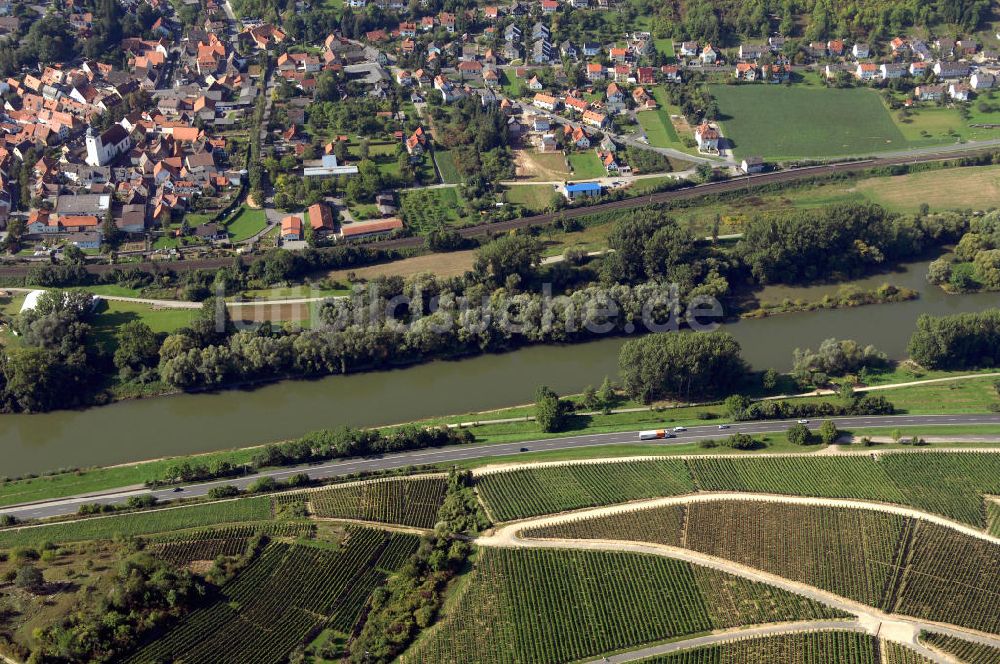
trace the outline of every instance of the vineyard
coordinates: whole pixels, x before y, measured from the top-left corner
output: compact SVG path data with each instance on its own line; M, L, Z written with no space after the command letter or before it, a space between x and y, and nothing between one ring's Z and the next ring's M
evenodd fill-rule
M631 646L728 627L788 620L838 617L838 611L779 589L680 561L641 554L530 549L483 548L471 577L449 612L404 658L407 662L474 662L481 663L570 661Z
M0 530L0 549L24 546L36 546L45 542L66 542L146 535L217 524L267 520L272 517L270 500L264 496L201 505L146 511L106 517L97 517L42 526L16 529Z
M726 457L585 464L519 469L484 475L478 479L478 491L497 521L503 521L639 499L681 494L693 491L738 491L879 501L908 505L983 528L988 524L983 494L1000 494L1000 455L988 453L886 454L876 460L868 456L828 457Z
M306 494L315 516L331 518L350 518L383 523L397 524L425 528L433 528L447 489L447 480L443 477L391 479L328 488Z
M957 638L935 633L926 633L921 636L922 641L935 649L953 656L965 664L995 664L1000 661L1000 649L967 641Z
M1000 546L947 527L907 517L868 510L747 501L714 501L654 508L578 520L526 531L527 537L640 541L679 546L729 560L809 585L888 611L1000 634Z
M544 527L524 530L524 535L531 538L554 539L585 539L641 541L674 546L683 546L683 534L687 509L687 505L678 505L626 511L592 518L581 518L571 521Z
M898 643L884 640L883 645L885 656L883 660L884 664L933 664L933 661L921 655L912 649Z
M823 631L746 639L683 651L659 657L642 660L642 664L746 664L750 662L773 664L878 664L877 641L871 636L856 631ZM898 664L903 664L904 660L899 660Z
M292 649L314 630L324 625L348 633L356 623L370 595L384 580L387 572L397 569L417 549L418 537L363 528L349 528L338 550L273 542L252 564L221 588L222 598L188 615L164 636L134 654L128 662L176 661L211 664L284 661Z
M151 543L151 551L158 557L175 566L185 566L194 561L206 560L211 561L220 556L234 556L244 554L253 536L260 534L276 537L296 538L312 536L315 531L315 525L308 523L280 522L261 522L228 526L220 528L199 530L185 533L176 533L160 536L159 540Z
M496 521L505 521L582 508L691 492L694 488L683 460L655 460L598 464L574 464L514 470L485 475L478 480L478 490Z
M993 633L1000 633L1000 546L961 534L936 524L918 522L910 547L909 564L903 574L897 601L894 608L896 612L949 623Z
M720 501L638 510L527 531L529 537L641 541L684 547L824 589L873 606L880 606L895 577L898 553L902 546L908 520L904 517L863 510L841 509L774 503Z

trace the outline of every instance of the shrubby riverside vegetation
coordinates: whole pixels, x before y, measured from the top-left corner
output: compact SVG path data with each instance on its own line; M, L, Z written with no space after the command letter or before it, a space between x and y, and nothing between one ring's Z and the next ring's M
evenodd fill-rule
M530 344L578 342L609 334L637 334L656 329L674 329L722 312L714 304L721 300L738 308L743 289L776 281L804 282L836 275L853 277L957 238L968 227L966 218L957 214L896 215L870 204L846 204L790 213L755 215L743 238L731 249L697 237L661 209L641 208L625 212L614 224L607 239L611 251L593 262L566 262L541 266L541 243L531 232L506 234L478 248L473 269L460 277L381 277L355 289L351 297L328 300L317 307L320 326L310 329L266 323L236 326L219 296L296 279L320 268L345 268L394 257L393 251L350 246L289 252L276 250L247 266L238 260L216 272L150 273L124 269L98 277L88 274L80 261L39 267L29 281L43 284L118 283L153 289L180 288L188 298L204 301L202 313L188 325L163 336L139 320L118 328L112 353L88 335L89 314L81 312L71 321L64 312L36 323L32 315L15 316L15 328L26 330L24 348L12 350L6 362L0 406L9 411L34 411L104 402L119 388L198 390L298 377L349 373L449 357L513 349ZM676 397L710 393L714 386L691 384L671 387ZM879 292L894 293L899 289L887 284ZM642 399L656 398L644 387ZM650 343L700 344L704 341ZM386 312L386 304L405 301ZM53 395L74 395L69 402ZM61 330L55 343L51 330Z
M908 351L913 360L926 367L936 369L965 369L996 366L1000 361L1000 310L990 309L986 311L939 317L924 315L917 320L917 329L910 339Z

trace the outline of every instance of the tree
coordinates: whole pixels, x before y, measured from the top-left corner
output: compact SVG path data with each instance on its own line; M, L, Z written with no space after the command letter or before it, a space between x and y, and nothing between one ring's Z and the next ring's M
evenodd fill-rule
M899 443L903 436L903 435L900 429L894 429L891 434L892 439L894 443Z
M509 277L516 275L525 280L534 277L534 271L540 260L541 252L541 244L534 238L523 235L507 235L487 244L477 250L473 270L481 280L499 286L507 283Z
M108 248L114 248L117 244L120 234L120 232L110 208L105 215L102 226L102 239Z
M616 403L617 397L614 386L609 377L605 376L597 395L601 409L604 414L609 414Z
M124 377L128 378L144 369L155 367L159 360L160 343L158 337L147 324L139 320L135 320L127 323L120 328L117 334L118 345L114 354L114 365Z
M766 390L773 390L777 387L779 376L778 372L774 368L769 368L764 373L762 377L762 387Z
M838 395L846 404L852 402L855 398L855 393L853 385L849 381L845 381L839 386Z
M543 432L556 432L562 428L565 411L565 402L561 401L557 394L546 386L540 386L536 393L535 415L536 421Z
M726 398L724 404L727 412L733 420L739 420L744 419L747 410L751 403L751 399L745 395L737 394L733 394Z
M666 333L654 334L628 341L623 345L619 355L619 363L625 391L628 395L645 403L664 398L682 399L686 401L696 398L717 396L722 391L729 391L746 377L747 367L741 357L740 344L729 333L717 332L694 334Z
M24 565L17 569L14 581L16 587L31 592L36 592L44 586L44 580L42 572L32 565Z
M585 389L582 395L582 404L587 410L592 411L597 410L600 406L600 401L598 397L597 392L592 385L588 385Z
M822 443L828 445L835 443L839 435L839 432L835 424L832 420L824 420L819 427L819 435Z

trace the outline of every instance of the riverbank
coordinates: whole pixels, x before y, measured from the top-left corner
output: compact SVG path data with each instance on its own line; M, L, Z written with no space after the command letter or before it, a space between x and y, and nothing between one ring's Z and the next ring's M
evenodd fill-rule
M579 433L611 433L669 426L691 426L728 421L728 414L722 404L667 407L659 404L648 408L625 399L616 405L616 412L608 414L578 412L570 416L564 431L544 434L530 418L534 406L526 405L480 413L467 413L416 421L421 426L459 425L463 423L482 422L471 427L478 443L486 444L548 439ZM224 461L236 466L248 464L261 445L230 450L94 468L0 483L0 506L39 501L141 485L161 478L169 467L185 461L206 465ZM933 379L952 378L952 382L927 382L890 389L886 383L879 386L879 393L889 398L899 411L910 414L967 413L985 413L1000 404L1000 399L993 385L995 377L991 375L961 377L959 373L933 372ZM811 402L834 401L836 397L824 395L800 398ZM967 429L957 429L951 433L971 433ZM993 433L976 428L972 433ZM887 375L903 377L902 372ZM725 431L720 431L720 438L726 437ZM921 432L905 432L912 436ZM772 453L782 448L770 448Z

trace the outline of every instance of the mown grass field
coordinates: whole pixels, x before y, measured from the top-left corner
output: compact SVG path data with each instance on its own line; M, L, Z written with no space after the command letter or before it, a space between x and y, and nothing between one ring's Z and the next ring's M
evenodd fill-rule
M608 174L596 154L593 150L588 150L583 152L576 152L568 154L568 160L573 170L573 179L594 179L604 177Z
M864 155L875 152L907 149L909 143L894 122L876 93L867 89L836 89L754 85L712 85L709 90L717 100L721 114L724 135L733 141L736 156L758 155L772 159L803 158L852 154Z
M443 182L447 184L459 184L463 181L457 170L454 160L453 154L449 150L435 149L433 153L434 159Z
M261 209L251 209L243 206L237 216L227 223L227 228L233 242L238 242L246 240L263 230L266 226L267 222L265 212Z
M94 320L94 326L98 334L112 336L116 330L126 323L135 320L139 320L147 324L155 332L172 332L191 323L201 312L197 309L163 308L156 308L151 305L136 302L116 301L108 300L105 307L96 316Z
M1000 166L984 166L923 172L888 178L870 179L859 182L856 189L867 198L890 209L909 212L916 212L922 203L926 203L933 209L984 209L996 206L1000 198Z
M505 196L508 203L519 205L532 212L540 212L545 210L559 194L555 191L551 185L541 184L539 185L522 185L510 186L505 189Z

